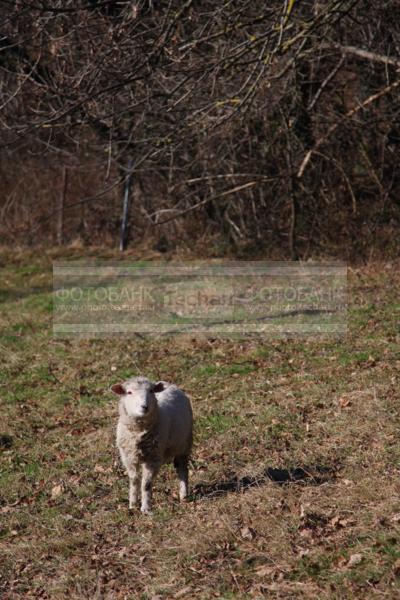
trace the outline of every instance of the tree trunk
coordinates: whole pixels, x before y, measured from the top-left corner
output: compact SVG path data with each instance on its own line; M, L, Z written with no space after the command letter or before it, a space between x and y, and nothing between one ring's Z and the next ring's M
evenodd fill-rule
M62 174L62 179L61 192L59 198L57 214L56 233L56 239L58 245L63 245L64 239L64 211L68 179L68 171L66 166L64 164Z
M129 215L131 196L131 190L132 170L133 161L131 157L128 160L126 173L124 185L123 208L121 228L120 245L120 251L125 251L128 242L129 224Z

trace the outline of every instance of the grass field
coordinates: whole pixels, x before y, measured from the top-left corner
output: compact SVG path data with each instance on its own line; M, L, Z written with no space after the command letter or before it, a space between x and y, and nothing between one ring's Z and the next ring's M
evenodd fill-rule
M102 340L61 340L52 338L51 255L1 253L0 428L0 597L5 598L203 599L218 598L400 598L400 450L399 381L400 263L376 264L349 272L349 334L346 340L254 341L239 342L185 338L173 340L112 339ZM164 467L156 481L153 517L127 513L127 480L118 462L113 440L118 406L107 388L116 381L138 373L179 383L191 397L195 416L195 444L191 469L193 493L187 504L177 502L177 482L171 467Z

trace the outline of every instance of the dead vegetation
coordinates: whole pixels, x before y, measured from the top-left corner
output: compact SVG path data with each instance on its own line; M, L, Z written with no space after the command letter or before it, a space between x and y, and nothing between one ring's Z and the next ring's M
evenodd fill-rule
M168 598L397 598L400 569L400 521L398 377L399 362L399 263L373 265L350 272L350 332L346 340L247 342L210 341L193 339L150 341L142 340L62 341L51 338L51 274L49 258L3 255L1 308L0 383L1 412L0 439L1 480L0 495L0 586L2 598L80 598ZM127 512L126 479L118 464L113 440L118 407L107 391L111 381L139 372L158 379L162 375L182 385L192 398L196 424L191 479L194 486L190 503L179 505L173 469L164 469L155 488L155 514L152 519Z
M305 260L317 254L369 261L397 254L400 131L399 72L400 7L396 3L367 0L286 0L234 0L223 4L202 0L136 1L132 10L128 3L115 0L73 0L38 2L0 2L0 178L0 237L9 244L38 245L71 244L117 246L121 231L122 196L126 197L123 238L132 246L147 240L153 249L165 254L183 246L199 251L199 246L208 247L215 256L246 251ZM127 207L131 183L131 212Z

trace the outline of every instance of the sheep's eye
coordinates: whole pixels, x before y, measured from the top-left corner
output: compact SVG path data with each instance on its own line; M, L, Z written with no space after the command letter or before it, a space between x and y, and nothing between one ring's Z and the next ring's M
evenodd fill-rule
M130 391L128 391L127 394L132 394L132 392Z

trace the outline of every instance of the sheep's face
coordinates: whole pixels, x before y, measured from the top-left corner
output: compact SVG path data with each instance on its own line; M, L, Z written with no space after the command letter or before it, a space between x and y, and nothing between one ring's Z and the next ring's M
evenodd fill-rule
M120 397L124 408L128 416L132 418L138 418L142 419L152 415L157 403L155 393L160 392L165 388L161 382L155 384L144 378L133 378L122 383L113 385L110 390Z

